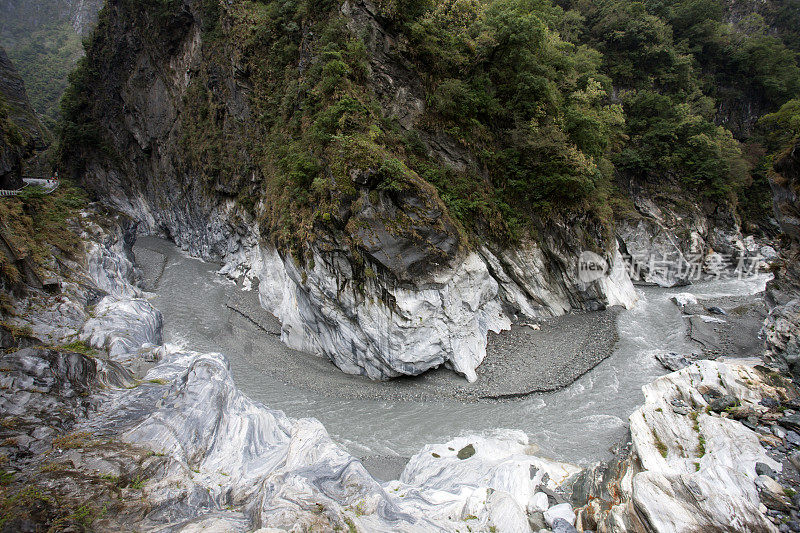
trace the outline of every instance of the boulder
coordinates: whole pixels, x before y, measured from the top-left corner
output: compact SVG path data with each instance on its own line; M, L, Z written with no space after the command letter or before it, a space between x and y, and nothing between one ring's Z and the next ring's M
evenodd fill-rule
M738 400L734 397L730 395L726 395L714 399L709 403L709 407L716 412L721 412L727 409L733 408L738 405Z
M663 367L671 371L677 371L691 364L691 361L686 357L673 352L668 353L660 353L655 355L656 359L660 362Z
M548 497L544 492L538 492L534 494L528 507L528 511L531 513L538 512L544 512L550 507Z
M756 477L755 483L759 490L761 500L767 508L784 512L788 512L792 506L791 501L784 491L783 487L771 477L766 475L760 475Z
M680 293L672 297L671 296L671 301L680 308L683 309L686 305L690 304L695 305L699 303L696 296L690 293Z
M577 529L568 521L562 518L555 518L551 526L553 533L577 533Z
M562 503L549 508L548 510L544 512L544 517L547 523L553 528L556 520L562 520L566 522L571 526L575 523L575 513L570 503Z

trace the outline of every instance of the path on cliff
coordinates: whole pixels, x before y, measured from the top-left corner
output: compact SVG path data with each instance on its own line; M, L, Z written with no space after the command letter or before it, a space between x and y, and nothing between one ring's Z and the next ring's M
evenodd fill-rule
M617 319L619 338L610 357L567 387L554 392L534 394L521 399L486 402L460 402L448 397L432 401L422 385L421 401L413 401L413 394L405 394L405 400L344 398L321 393L326 384L312 389L288 386L278 376L283 372L298 372L288 362L297 357L305 364L329 368L331 380L362 378L342 376L325 360L291 350L280 342L277 327L253 322L229 306L241 292L233 282L216 274L218 266L192 258L166 241L142 237L135 248L138 262L156 274L144 272L153 279L154 304L164 315L164 340L193 350L223 352L228 358L239 389L252 398L293 417L313 417L321 420L333 438L369 465L377 457L397 458L377 461L376 470L388 478L402 465L402 458L417 452L424 444L443 441L462 434L518 429L525 431L540 448L539 454L582 465L609 457L609 448L625 435L627 418L643 401L641 387L666 372L655 359L654 353L669 351L688 353L699 349L687 339L681 311L668 299L677 292L691 292L703 297L741 296L762 291L766 278L709 282L682 289L641 288L641 302L632 310L621 311ZM524 345L503 341L503 333L498 344L532 351L557 351L559 335L551 335L548 342L555 346ZM576 323L572 317L549 324L565 340L575 333ZM463 380L450 372L448 378L459 385ZM592 327L591 316L578 327ZM605 320L608 316L600 313L596 320ZM313 375L320 369L313 369L306 373Z

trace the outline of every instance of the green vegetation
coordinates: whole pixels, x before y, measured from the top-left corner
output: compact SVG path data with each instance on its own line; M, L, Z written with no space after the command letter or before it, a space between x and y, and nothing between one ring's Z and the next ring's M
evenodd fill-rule
M106 506L99 507L93 502L80 505L65 501L42 484L34 483L16 487L0 487L0 528L5 529L17 527L21 524L35 523L49 525L48 531L92 531L92 523L103 516L106 511Z
M84 341L77 340L63 345L58 348L63 350L68 351L79 353L88 356L97 356L97 351L93 347Z
M33 337L33 331L30 325L26 325L21 327L5 322L0 322L0 326L4 327L11 333L12 337Z
M0 93L0 143L4 143L11 147L20 147L24 142L24 138L17 125L11 116L11 110L9 105L4 96Z
M538 232L544 224L566 220L583 235L611 237L614 217L636 214L624 199L627 188L643 186L676 203L691 195L711 210L734 207L749 221L764 220L769 210L768 177L773 144L797 135L794 119L800 88L797 54L800 32L791 24L797 6L768 1L756 9L717 0L559 0L382 0L376 3L382 20L397 39L383 59L399 67L393 76L412 89L387 116L386 95L377 93L370 51L384 46L346 20L337 2L249 0L229 5L203 0L199 2L204 63L184 94L184 105L194 118L183 123L184 172L208 190L235 200L257 217L263 233L294 252L316 237L319 226L342 232L357 247L357 228L338 214L360 201L354 177L367 176L370 201L415 193L442 207L466 241L490 239L504 244ZM62 144L77 152L91 146L107 151L95 97L115 50L110 12L103 12L94 37L62 101ZM174 0L124 0L126 22L140 29L143 40L173 39L181 8ZM248 118L235 117L228 106L230 88L218 83L219 72L228 72L232 57L251 83ZM436 155L442 135L459 164L447 165ZM410 223L400 218L391 222L392 231L405 232ZM418 115L410 128L401 115ZM756 126L758 115L768 115Z
M661 439L654 428L651 428L652 435L654 440L654 444L657 449L662 456L662 457L666 458L668 454L668 449L665 443Z
M26 194L15 197L3 198L0 202L0 230L21 255L30 257L35 265L48 264L52 259L53 252L58 251L74 258L82 252L82 242L68 221L77 219L79 211L89 203L85 192L66 180L62 180L58 189L50 195ZM0 254L0 275L12 282L19 281L20 275L15 265L9 261L4 254Z
M698 441L697 450L696 450L698 458L702 458L705 454L706 452L705 443L705 439L703 435L699 433L698 437Z
M68 19L63 21L55 21L23 37L18 45L8 50L9 57L26 83L26 90L32 106L37 111L47 129L53 129L58 120L59 100L68 83L68 76L83 53L81 41Z
M141 490L145 484L146 480L141 477L141 475L137 475L137 477L131 481L131 482L128 487L129 488L133 490Z
M767 152L767 159L771 163L779 153L796 143L800 138L800 97L787 102L778 110L774 113L768 114L761 118L758 124L760 128L761 137L764 147Z

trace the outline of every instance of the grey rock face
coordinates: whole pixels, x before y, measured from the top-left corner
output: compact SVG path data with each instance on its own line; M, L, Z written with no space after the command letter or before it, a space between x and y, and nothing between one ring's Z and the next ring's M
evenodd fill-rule
M556 518L552 524L552 529L553 533L577 533L577 529L571 524L567 521L562 518Z
M774 165L778 176L770 182L773 193L773 205L776 217L786 237L786 244L780 251L781 258L775 271L775 279L768 284L766 296L768 301L773 307L765 323L762 333L764 338L768 356L785 371L790 371L795 378L800 378L800 298L800 224L800 203L797 196L798 184L800 180L800 144L796 144Z
M686 367L691 363L686 357L675 353L658 353L655 357L665 368L671 371L676 371Z
M633 194L638 218L620 221L617 228L617 234L622 246L623 254L630 263L634 281L657 284L666 287L681 286L696 280L732 272L741 264L743 269L755 267L765 269L761 252L763 247L751 237L744 238L735 215L722 216L718 219L711 219L697 204L679 209L674 205L659 205L645 196Z
M582 239L567 225L552 228L540 244L528 244L517 250L467 250L432 186L420 182L399 193L374 189L378 176L374 169L355 169L351 176L356 188L355 198L343 198L341 209L331 215L344 230L315 225L313 242L304 243L304 261L294 259L286 249L275 250L257 222L232 197L259 179L249 174L231 175L206 183L192 171L181 142L192 113L183 100L195 73L210 67L203 62L201 22L195 3L189 2L162 36L169 42L158 49L127 20L123 5L112 6L111 17L120 25L103 38L114 55L97 66L109 82L97 88L95 113L119 157L112 161L100 150L76 154L73 162L84 184L109 204L141 222L141 231L167 236L193 255L223 262L222 272L234 278L259 279L260 302L282 321L282 338L289 346L330 358L343 371L379 379L418 374L445 364L472 380L484 356L488 332L504 330L516 319L634 304L636 293L622 270L590 283L582 283L576 274ZM379 51L381 40L389 37L366 3L348 3L342 8L355 26L374 31L371 54L376 87L387 107L407 104L412 107L400 115L411 125L418 117L413 102L421 80ZM221 83L206 87L223 103L220 120L229 128L239 128L249 120L247 83L237 83L243 74L234 67L214 66L213 78ZM447 138L431 141L432 150L454 160L469 159L435 147L451 146ZM606 251L609 264L620 263L614 249Z

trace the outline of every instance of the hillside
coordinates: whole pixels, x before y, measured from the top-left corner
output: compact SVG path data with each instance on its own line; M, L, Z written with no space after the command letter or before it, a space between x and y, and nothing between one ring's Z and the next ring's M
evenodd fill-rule
M21 76L25 80L32 105L49 129L53 129L58 119L59 100L67 84L68 75L83 54L82 40L89 37L104 0L0 0L0 46L4 47L12 61L18 66Z
M383 377L423 371L442 362L440 355L411 362L401 354L411 345L437 355L442 347L428 346L424 327L410 323L401 308L421 299L432 286L477 294L464 316L444 317L442 326L462 341L471 364L482 359L485 331L505 327L506 321L630 302L630 291L618 285L578 281L575 260L582 250L598 251L609 264L619 264L617 245L641 262L643 280L674 284L679 274L647 271L655 254L676 261L713 252L734 259L749 252L741 230L770 233L768 161L757 119L798 94L800 75L796 54L757 12L741 17L714 1L633 4L611 1L562 5L526 0L426 2L329 2L320 7L305 3L125 0L108 4L64 101L63 164L95 194L200 256L234 262L230 268L256 277L261 264L278 259L298 297L298 310L262 295L262 303L283 318L285 340L296 347L329 356L348 371ZM377 332L369 325L376 315L392 322L399 331ZM263 242L271 259L253 259L251 248ZM444 361L453 361L459 348L447 347ZM350 323L345 333L330 328L335 323Z
M0 49L0 189L16 189L22 187L21 172L23 160L33 155L35 151L43 149L50 138L30 104L23 81L1 46Z

